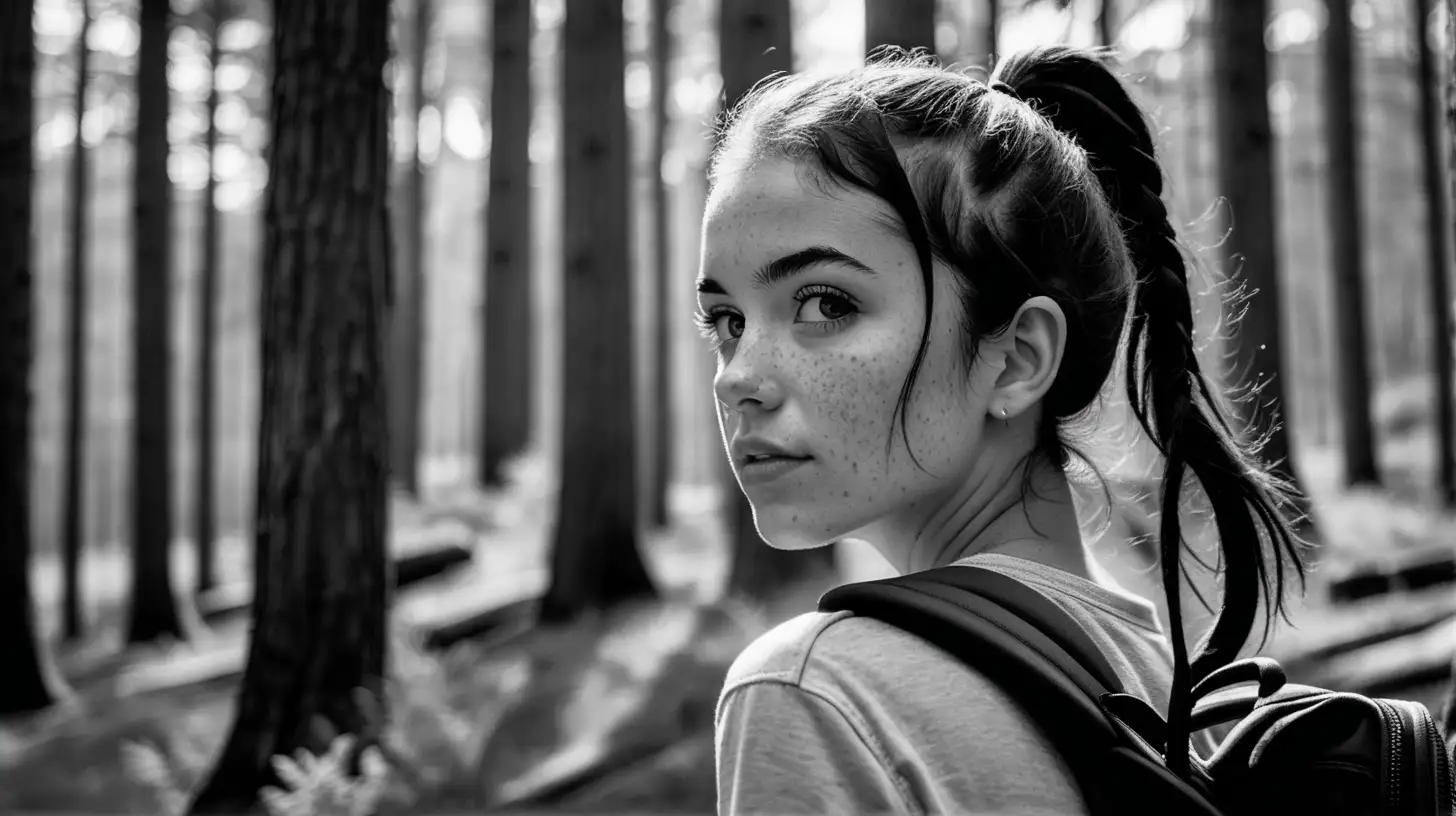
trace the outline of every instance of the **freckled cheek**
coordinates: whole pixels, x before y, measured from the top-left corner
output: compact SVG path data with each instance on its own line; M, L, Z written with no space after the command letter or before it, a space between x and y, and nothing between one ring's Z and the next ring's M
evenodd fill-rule
M825 460L839 470L846 471L852 481L869 477L883 469L883 456L903 375L869 366L849 366L821 370L821 386L811 399L815 407L815 428Z
M918 458L952 462L960 459L968 448L976 445L974 407L964 373L946 348L933 347L917 384L911 403L909 436Z

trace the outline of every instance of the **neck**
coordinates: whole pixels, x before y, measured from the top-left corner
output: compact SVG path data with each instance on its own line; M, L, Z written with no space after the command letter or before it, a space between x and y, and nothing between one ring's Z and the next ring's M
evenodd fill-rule
M1061 470L1045 463L1029 465L1024 463L1012 468L988 468L973 475L947 495L946 500L904 531L911 544L890 559L903 573L943 566L975 554L1000 553L1040 563L1091 580L1087 553L1083 545L1070 485ZM1029 480L1025 468L1032 467Z

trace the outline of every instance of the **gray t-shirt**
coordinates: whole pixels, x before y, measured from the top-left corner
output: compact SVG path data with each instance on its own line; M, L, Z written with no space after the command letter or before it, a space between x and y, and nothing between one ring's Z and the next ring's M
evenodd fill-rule
M1069 816L1088 813L1069 769L1028 715L1002 688L941 650L888 624L846 613L807 613L777 626L747 647L730 669L715 715L719 814L975 814ZM985 553L957 562L993 569L1042 590L1084 626L1112 664L1126 690L1165 712L1172 671L1171 651L1152 605L1144 599L1024 559ZM1202 757L1212 754L1212 736L1200 733L1193 742Z

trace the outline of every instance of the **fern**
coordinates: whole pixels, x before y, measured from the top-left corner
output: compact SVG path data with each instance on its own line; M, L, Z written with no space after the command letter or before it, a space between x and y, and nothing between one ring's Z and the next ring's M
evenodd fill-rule
M357 740L352 734L344 734L334 738L325 754L318 757L305 750L298 751L294 757L274 756L272 763L283 787L265 787L260 792L260 799L271 816L369 816L375 812L383 795L388 775L384 760L378 749L372 746L364 749L359 755L360 775L351 776L348 766Z

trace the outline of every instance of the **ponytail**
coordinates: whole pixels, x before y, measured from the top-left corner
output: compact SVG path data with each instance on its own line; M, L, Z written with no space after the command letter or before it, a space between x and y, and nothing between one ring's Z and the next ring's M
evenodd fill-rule
M1265 637L1275 613L1284 615L1285 559L1292 563L1303 583L1304 573L1294 537L1284 515L1292 503L1293 491L1258 459L1258 445L1234 431L1214 396L1194 350L1194 326L1187 267L1162 198L1163 181L1148 123L1122 83L1093 53L1059 47L1022 54L1000 65L995 76L1085 150L1108 202L1120 219L1134 275L1125 387L1130 410L1164 458L1159 551L1175 660L1165 754L1168 769L1187 777L1191 687L1236 657L1253 629L1261 599L1265 602ZM1184 480L1191 472L1211 506L1218 534L1224 581L1222 604L1215 623L1190 663L1182 624L1180 586L1183 550L1179 512ZM1271 585L1266 540L1274 560Z

